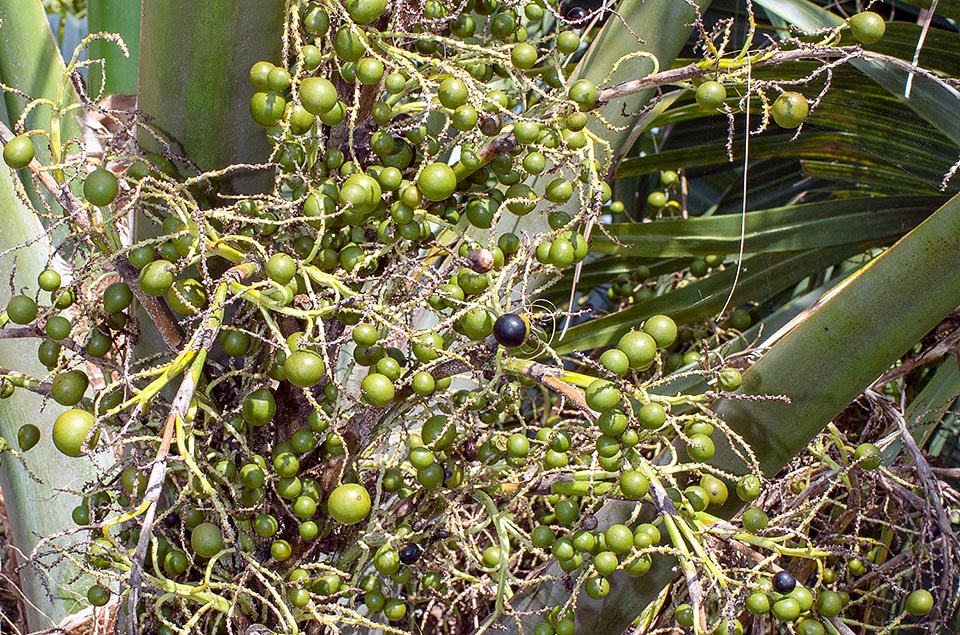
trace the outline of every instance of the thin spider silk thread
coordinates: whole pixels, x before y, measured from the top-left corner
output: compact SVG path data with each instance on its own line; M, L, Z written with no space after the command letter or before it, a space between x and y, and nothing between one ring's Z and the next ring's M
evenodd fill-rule
M723 307L719 313L717 319L726 312L732 300L739 281L742 266L745 243L745 222L747 203L747 191L749 156L750 124L751 77L752 65L748 56L747 61L747 80L748 92L746 98L744 155L744 170L742 184L742 200L740 237L737 261L737 267L734 280L729 294Z

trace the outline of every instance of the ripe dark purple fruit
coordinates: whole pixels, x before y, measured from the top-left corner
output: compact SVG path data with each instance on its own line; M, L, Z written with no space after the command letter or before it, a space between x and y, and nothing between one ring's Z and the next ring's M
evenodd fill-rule
M406 565L414 564L421 557L421 549L416 543L409 543L400 549L399 554L399 558L402 563Z
M493 328L493 333L494 337L498 343L508 348L512 348L520 346L525 342L529 332L529 323L522 317L513 313L509 313L501 316L495 321Z
M566 16L567 20L574 22L578 22L583 20L587 18L589 14L585 8L577 6L574 6L567 11Z
M776 592L783 594L788 594L792 592L796 586L796 580L794 576L787 571L781 571L774 576L773 583L773 587Z

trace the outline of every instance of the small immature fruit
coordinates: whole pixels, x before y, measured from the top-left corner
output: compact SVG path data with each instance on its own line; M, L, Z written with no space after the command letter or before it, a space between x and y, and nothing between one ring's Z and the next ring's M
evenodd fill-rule
M70 406L74 405L81 401L82 397L88 386L89 382L87 375L82 371L77 369L58 374L54 379L51 386L51 395L60 405Z
M386 11L387 5L387 0L349 0L346 4L347 11L351 19L358 24L363 25L369 24L376 20Z
M597 554L594 558L594 566L598 573L603 576L610 576L619 566L619 559L617 555L611 551L604 551Z
M751 507L744 511L742 518L743 525L746 530L752 533L762 530L767 527L769 520L768 516L762 509Z
M882 452L877 446L871 443L864 443L857 446L855 453L855 457L859 462L860 467L866 470L870 470L877 469L881 463Z
M728 487L724 481L710 474L704 474L701 478L700 485L707 493L709 497L709 506L720 506L725 504L729 495Z
M309 388L317 384L324 377L325 366L322 358L317 353L307 350L296 350L288 356L284 364L285 376L288 381L296 386L303 388Z
M128 285L124 282L115 282L107 287L103 293L103 302L104 310L108 313L119 313L128 307L131 303L133 299L133 295Z
M851 17L848 21L851 31L857 41L863 44L872 44L880 40L883 36L885 32L885 23L882 17L876 13L871 11L864 11Z
M361 392L364 400L368 403L376 407L381 407L386 405L393 401L395 394L395 389L389 378L382 374L378 373L371 373L364 378L361 385Z
M603 352L599 359L600 364L605 368L619 377L625 376L630 368L630 361L626 354L618 348L611 348Z
M653 209L661 209L665 207L669 199L666 193L661 191L654 191L649 194L647 198L647 205Z
M516 45L511 53L511 60L516 68L523 69L528 69L534 66L537 60L538 54L535 47L526 43L521 43Z
M705 462L710 460L713 456L715 452L715 446L711 438L704 434L695 434L690 437L687 447L687 453L690 458L695 461Z
M365 215L374 211L381 202L382 190L377 180L363 172L349 176L341 187L340 196L341 203L349 203L352 210L358 214Z
M721 389L725 391L734 391L738 389L742 382L742 375L737 369L731 368L724 368L720 373L718 377L718 384Z
M736 490L738 498L745 502L750 502L758 498L761 492L762 485L758 477L748 473L739 479Z
M32 142L28 135L21 135L14 138L4 146L3 153L4 162L12 169L20 169L26 167L34 159L34 147Z
M598 88L591 80L585 79L580 79L573 83L570 88L568 94L569 98L578 104L581 108L586 109L592 108L595 104L598 98Z
M498 565L501 559L501 552L498 546L491 545L491 546L486 547L482 555L482 561L485 566L490 567L494 567Z
M622 336L618 342L617 348L625 353L629 360L631 368L640 369L644 369L650 366L656 358L656 354L658 346L655 338L645 331L631 331Z
M266 271L271 280L281 285L285 285L292 280L296 272L296 261L287 253L279 252L272 255L266 264Z
M802 613L808 611L813 607L814 599L812 593L806 588L798 584L790 594L790 597L796 600L800 607Z
M250 102L250 109L251 115L255 122L262 126L267 127L275 125L282 119L286 108L286 101L282 95L272 91L262 91L254 93Z
M99 206L106 206L113 202L117 196L119 191L119 186L117 178L111 171L103 168L97 168L88 175L85 180L83 186L83 192L84 196L92 205Z
M925 589L918 589L910 593L906 600L905 605L906 611L910 614L916 616L923 616L929 614L933 607L934 599L931 593Z
M796 627L797 635L824 635L825 629L822 623L815 619L811 618L807 618L800 622Z
M499 344L508 348L514 348L523 345L529 334L529 324L524 317L514 313L508 313L497 318L493 326L493 333L494 337Z
M258 61L251 66L249 73L249 78L252 85L259 90L266 90L268 87L268 82L269 74L275 67L270 61Z
M607 596L610 591L610 583L608 579L604 577L597 576L588 579L584 587L587 595L594 599L601 599Z
M57 341L62 341L68 338L72 329L72 324L67 318L59 315L49 318L44 326L45 332L50 339Z
M585 389L585 399L589 407L600 412L604 412L616 408L620 403L622 396L618 387L611 382L603 379L596 379Z
M365 488L358 484L342 484L332 491L327 502L329 514L341 524L354 524L364 519L370 511L371 499Z
M94 415L86 411L78 409L70 409L59 415L54 424L52 434L55 446L64 454L71 457L81 457L83 449L83 443L95 422ZM96 445L100 433L96 433L87 446L88 449Z
M144 293L153 297L160 297L167 293L173 284L174 280L174 267L168 260L154 260L143 267L140 272L139 277L140 286Z
M721 106L726 98L726 89L724 85L717 81L712 80L702 83L696 90L695 97L697 102L700 107L706 110L714 110Z
M638 413L638 420L642 427L648 430L655 430L660 428L666 420L666 412L664 407L660 403L652 402L641 407Z
M25 325L29 324L35 320L38 312L38 308L35 301L27 295L18 295L12 297L8 303L7 308L7 316L10 321L16 324Z
M201 523L194 528L191 534L190 540L193 551L199 556L205 558L209 558L220 552L223 548L224 544L220 528L216 525L212 523Z
M93 606L101 607L107 604L110 598L111 594L110 590L98 584L90 586L87 592L87 598L90 604Z
M438 97L442 105L448 108L455 109L466 104L469 93L467 86L461 79L451 77L444 80L440 85L438 89Z
M649 487L649 481L641 472L633 470L628 470L621 473L620 480L620 487L621 491L625 497L634 500L638 500L642 498L647 494Z
M38 275L38 284L43 291L53 292L60 288L61 284L61 277L59 273L52 269L46 269Z
M244 400L242 406L242 418L249 424L253 426L261 426L265 425L271 421L276 413L277 407L275 399L271 391L266 388L261 388L248 395Z
M693 626L694 620L695 618L693 610L690 604L682 604L677 606L674 612L674 616L680 626L685 628L689 628Z
M417 181L418 188L425 198L432 201L441 201L447 199L457 190L457 178L452 168L448 164L438 162L427 165L421 172Z
M564 54L569 54L574 52L579 48L581 41L579 34L572 30L566 30L561 32L557 35L556 42L557 49Z
M227 355L234 357L243 357L249 352L252 345L252 339L250 335L242 331L230 330L221 330L220 336L220 343L223 350Z
M18 431L18 445L22 451L27 451L33 448L39 441L41 434L40 428L33 424L23 424Z
M822 617L829 618L837 616L841 611L844 604L842 596L837 592L829 590L823 590L818 593L816 603L817 611Z
M780 126L787 129L797 128L806 118L809 111L809 105L807 99L801 94L797 92L784 92L776 99L771 108L772 115L776 123Z
M299 94L302 105L308 112L316 116L324 115L332 109L339 99L336 87L329 80L319 77L309 77L300 82L299 89Z
M746 602L746 607L749 612L755 615L767 614L771 608L769 597L767 594L761 591L755 591L748 596Z
M793 621L799 617L801 611L799 604L795 599L787 597L779 600L773 604L772 611L775 618L783 622Z
M176 281L167 293L167 302L174 311L184 315L195 315L207 307L208 300L206 291L200 281L187 277Z

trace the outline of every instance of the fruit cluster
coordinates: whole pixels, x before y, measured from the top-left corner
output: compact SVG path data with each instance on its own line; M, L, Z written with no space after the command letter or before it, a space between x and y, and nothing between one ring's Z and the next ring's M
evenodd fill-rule
M535 634L574 634L577 603L604 599L625 576L662 575L679 559L689 586L672 597L671 619L681 626L741 628L734 617L767 614L814 635L848 603L842 593L823 587L814 595L782 568L788 558L821 564L835 554L806 549L796 518L783 514L776 533L759 505L729 522L721 520L731 486L743 503L762 500L763 472L750 447L707 407L712 394L739 390L741 372L689 347L694 332L665 315L651 315L596 356L561 361L531 297L532 280L553 280L588 257L590 229L603 213L618 214L593 132L599 89L590 79L568 77L566 62L581 50L583 34L551 2L476 0L460 5L429 0L421 8L379 0L295 2L286 25L284 59L258 61L250 70L250 115L272 142L273 187L254 196L215 191L208 174L182 179L174 161L139 156L76 171L86 209L114 219L130 208L138 213L137 243L125 246L105 228L73 227L88 261L67 281L51 268L37 278L42 294L15 294L0 321L42 339L38 352L49 378L4 377L3 397L20 388L40 390L66 408L49 432L56 447L69 458L114 449L118 462L89 487L72 518L92 534L82 564L98 579L86 596L92 606L104 606L116 592L136 606L145 633L228 632L257 622L287 633L310 624L440 632L436 605L485 620L521 619L511 603L542 565L553 566L570 586L568 601L538 612ZM667 372L695 362L710 381L710 392L672 394L665 386ZM880 467L877 450L839 444L834 452L846 475ZM778 124L794 128L806 117L807 101L785 92L771 107ZM640 269L615 279L607 295L613 301L635 300L652 274ZM30 167L35 147L23 134L4 146L4 160L14 170ZM708 80L695 91L699 104L716 109L725 99L724 85ZM762 564L732 563L718 539L754 549ZM664 210L680 176L666 171L650 207ZM17 436L21 452L36 447L46 432L26 422ZM905 601L908 614L924 614L933 600L918 590ZM689 266L695 278L724 265L721 255ZM691 581L707 572L724 582L697 593ZM750 324L749 313L734 310L726 326L740 332ZM741 458L740 472L715 459L720 448ZM128 356L128 348L151 341L169 346ZM613 518L608 505L628 506L626 518ZM822 567L818 584L835 582Z

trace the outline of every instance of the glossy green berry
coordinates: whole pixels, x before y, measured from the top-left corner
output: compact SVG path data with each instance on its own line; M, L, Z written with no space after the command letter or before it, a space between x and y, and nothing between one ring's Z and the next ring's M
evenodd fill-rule
M852 33L857 41L863 44L872 44L882 39L885 32L885 23L882 17L876 13L871 11L864 11L849 18L848 23Z
M384 375L377 373L371 373L364 378L361 384L361 393L364 401L374 406L379 407L385 406L394 400L395 393L395 389L389 378Z
M640 500L646 495L649 489L649 481L641 472L633 470L627 470L621 473L620 480L620 487L621 491L625 497L634 500Z
M106 206L113 202L117 196L119 191L119 183L117 177L110 171L104 168L97 168L87 175L83 185L83 194L87 201L96 206Z
M58 290L61 285L61 277L59 273L52 269L46 269L38 275L38 284L42 290L50 292Z
M3 153L4 162L12 169L20 169L26 167L33 159L35 153L33 143L28 135L20 135L15 137L4 146Z
M778 620L784 622L790 622L795 620L799 617L801 610L798 602L794 599L789 597L785 597L775 602L772 607L773 616Z
M96 444L99 437L99 432L95 433L90 441L84 447L84 441L88 436L95 422L94 415L86 411L78 409L70 409L59 415L53 425L52 435L55 446L64 454L71 457L80 457L85 449L90 451Z
M859 461L859 465L864 469L869 470L877 469L881 465L882 452L877 446L871 443L864 443L857 446L855 453L855 459Z
M33 448L39 441L41 436L41 432L38 426L29 423L21 426L18 430L18 444L21 450L25 452Z
M755 533L766 528L769 523L769 519L766 513L761 509L754 507L750 507L743 512L742 520L744 528L751 533Z
M928 614L932 611L934 604L934 599L932 594L926 589L917 589L910 593L905 602L905 608L908 613L915 616L923 616Z
M36 303L31 297L24 295L15 295L9 301L7 307L7 316L10 321L16 324L25 325L32 323L36 319L38 312L38 308Z
M340 485L331 492L327 502L329 514L338 522L346 525L358 523L369 514L371 506L371 500L367 490L360 485L348 483Z
M703 83L698 86L695 93L695 97L697 102L700 107L706 110L714 110L720 107L726 98L726 89L724 85L717 81L711 80Z
M98 584L90 586L87 592L87 599L92 606L99 607L106 605L109 601L111 594L110 590Z
M131 303L133 299L133 295L128 285L123 282L115 282L107 287L103 293L103 302L104 310L108 313L119 313L128 307Z
M822 617L829 618L839 615L844 605L843 599L841 595L834 591L825 589L818 592L816 602L817 611Z
M621 403L621 394L619 388L611 382L603 379L596 379L586 388L585 393L586 402L589 407L600 412L604 412L615 408Z
M284 364L285 377L288 381L296 386L303 388L309 388L319 383L324 376L325 370L325 365L320 355L312 351L301 349L289 354Z
M190 537L190 544L195 554L202 558L211 558L223 549L224 545L222 534L219 526L212 523L201 523L194 528Z
M444 163L431 163L422 170L417 180L417 187L426 199L433 201L442 201L450 197L457 189L457 178L452 168Z
M765 614L769 612L771 607L769 596L765 593L761 591L755 591L748 596L746 602L746 607L749 612L755 615Z
M807 99L801 94L797 92L784 92L775 100L771 108L771 113L776 123L781 127L789 129L797 128L807 117L809 110L809 105Z
M570 87L568 94L569 98L578 104L581 108L586 109L592 108L596 103L599 94L597 86L591 81L587 79L581 79L574 82Z
M737 369L731 368L723 368L718 377L718 386L725 391L734 391L738 389L742 383L742 375Z
M702 434L695 434L690 437L687 446L687 453L690 458L695 461L704 462L709 461L713 456L715 452L715 446L712 440L709 436Z
M631 331L622 336L618 342L617 347L622 352L628 357L631 368L640 369L644 369L650 366L656 358L658 344L656 339L651 335L644 331Z
M824 635L825 629L822 623L815 619L811 618L808 618L801 621L796 627L797 635Z

